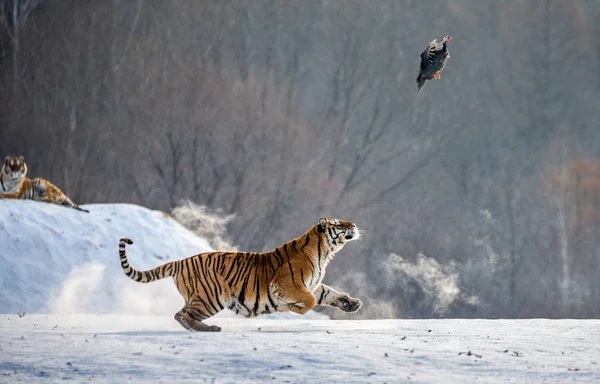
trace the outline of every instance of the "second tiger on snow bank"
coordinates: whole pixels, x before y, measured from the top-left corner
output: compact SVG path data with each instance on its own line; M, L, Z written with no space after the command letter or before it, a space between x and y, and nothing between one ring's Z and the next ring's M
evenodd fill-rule
M78 206L56 186L46 179L40 178L31 179L26 177L28 169L23 156L18 157L14 156L7 156L0 172L0 198L11 199L23 199L40 201L64 206L89 213L89 211Z
M267 313L290 311L300 314L305 314L317 305L326 305L348 312L356 312L362 305L361 301L322 283L327 265L346 243L360 238L360 231L354 223L335 219L322 218L302 236L284 244L269 252L261 253L239 252L207 252L181 260L170 262L148 271L138 271L130 266L126 252L126 244L133 244L129 238L120 239L119 250L122 269L126 275L137 282L146 283L171 276L185 301L184 307L175 315L175 319L185 328L191 331L221 331L219 326L203 324L204 320L227 308L247 317L252 317Z

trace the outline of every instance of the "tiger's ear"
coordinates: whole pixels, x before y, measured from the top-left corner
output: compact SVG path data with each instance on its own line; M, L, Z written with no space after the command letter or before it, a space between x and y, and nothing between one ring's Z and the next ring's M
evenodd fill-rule
M24 157L22 156L20 156L19 159L21 162L24 162Z
M10 158L10 156L6 156L5 159L5 163L9 163L8 162Z
M327 221L329 220L325 217L320 219L318 225L319 223L319 231L323 232L324 231L325 231Z

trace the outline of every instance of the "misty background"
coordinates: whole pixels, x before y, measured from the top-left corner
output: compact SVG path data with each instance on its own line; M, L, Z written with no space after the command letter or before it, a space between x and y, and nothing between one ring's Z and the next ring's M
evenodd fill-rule
M600 147L598 127L600 92L600 2L589 0L533 0L515 1L445 0L160 1L144 0L2 0L0 8L0 155L25 155L30 177L44 177L55 183L78 204L120 202L137 204L171 213L189 227L199 226L193 212L207 214L218 226L217 244L250 251L266 251L303 233L322 216L354 221L366 232L363 239L346 247L329 266L326 281L365 301L365 307L353 317L598 317L600 313ZM415 83L421 53L430 40L451 34L450 56L440 80L429 81L418 94Z

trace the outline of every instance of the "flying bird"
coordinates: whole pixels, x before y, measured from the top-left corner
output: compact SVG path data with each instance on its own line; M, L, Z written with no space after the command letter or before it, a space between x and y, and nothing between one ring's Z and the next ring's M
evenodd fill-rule
M440 43L435 39L431 41L426 49L421 53L420 58L421 56L420 69L416 81L419 92L427 80L438 79L441 77L439 73L444 67L446 61L450 56L447 47L447 43L453 39L449 36L445 36Z

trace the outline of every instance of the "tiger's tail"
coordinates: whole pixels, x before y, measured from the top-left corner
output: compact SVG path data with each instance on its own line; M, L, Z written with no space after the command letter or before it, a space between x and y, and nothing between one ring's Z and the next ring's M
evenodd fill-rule
M133 244L132 240L128 238L121 238L119 244L119 251L120 261L124 274L133 280L143 283L147 283L168 277L173 276L174 269L173 262L166 263L156 268L146 271L140 271L135 269L129 265L126 250L126 244Z
M72 201L65 195L60 203L60 205L78 210L84 212L89 213L89 210L84 209L79 206Z

